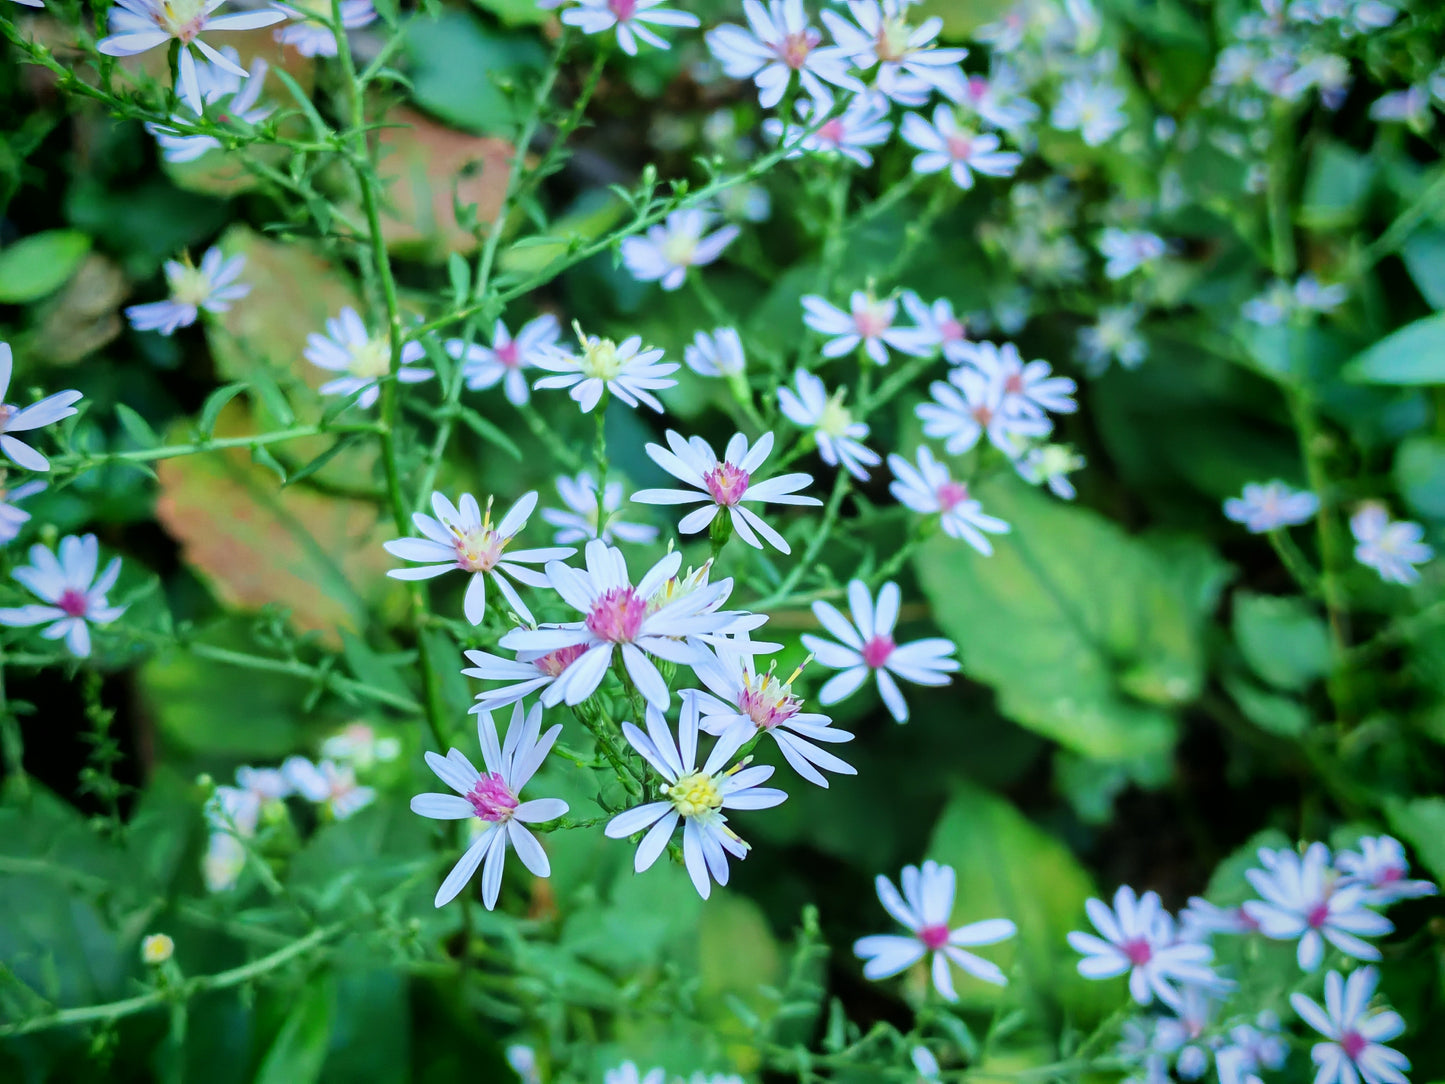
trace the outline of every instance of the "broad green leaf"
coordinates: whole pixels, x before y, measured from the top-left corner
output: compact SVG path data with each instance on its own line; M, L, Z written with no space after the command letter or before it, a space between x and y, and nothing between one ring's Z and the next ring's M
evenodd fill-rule
M1247 871L1261 866L1256 853L1262 848L1279 849L1291 847L1293 842L1280 829L1270 828L1257 833L1217 865L1203 894L1210 902L1222 907L1236 906L1247 900L1257 898L1257 894L1244 876Z
M1303 598L1268 596L1239 590L1233 597L1233 631L1240 650L1252 670L1267 683L1283 689L1302 690L1327 673L1331 663L1331 647L1325 622Z
M1432 797L1411 799L1387 798L1385 805L1386 816L1392 830L1414 849L1418 858L1435 881L1445 881L1445 798Z
M405 973L397 969L378 966L361 971L369 961L360 961L358 969L340 970L337 975L336 1006L329 1047L321 1077L322 1084L348 1084L357 1080L398 1081L408 1079L411 1041L410 1007Z
M1445 384L1445 311L1417 320L1396 331L1354 357L1345 367L1342 375L1349 380L1364 383L1396 385L1428 385Z
M913 563L941 630L957 643L964 675L995 687L1002 711L1012 719L1084 755L1105 759L1135 758L1171 748L1178 729L1169 708L1189 702L1200 690L1204 664L1200 630L1220 583L1221 565L1211 552L1192 542L1169 548L1131 537L1096 513L1046 497L1009 478L989 481L976 490L985 510L1010 522L1013 533L995 538L995 555L985 558L961 542L939 534L922 546Z
M551 16L551 12L541 7L531 0L471 0L477 7L496 16L504 26L513 27L539 26L545 23Z
M1393 468L1394 482L1401 496L1415 514L1428 518L1445 519L1445 441L1437 437L1417 435L1406 438L1397 448Z
M30 235L0 249L0 304L22 304L37 300L54 292L72 276L90 250L91 237L77 230L56 229Z
M450 124L485 134L513 134L530 99L530 85L546 64L546 54L533 34L501 33L464 10L446 10L438 19L415 14L404 23L405 50L410 66L413 99L418 105Z
M1310 726L1310 715L1304 706L1292 698L1260 689L1247 679L1237 675L1225 675L1222 680L1225 687L1248 719L1264 730L1277 736L1292 739L1301 737Z
M1315 230L1337 229L1351 224L1358 219L1374 177L1374 165L1369 157L1333 141L1321 142L1312 155L1299 215L1302 224Z
M1416 230L1403 244L1400 255L1417 288L1431 307L1437 310L1445 309L1445 230L1433 226Z
M298 997L292 1001L289 1014L263 1060L255 1077L255 1084L312 1084L319 1079L329 1045L337 1001L334 975L328 970L310 978Z
M703 909L696 937L700 1002L710 1008L711 1023L728 1047L731 1059L747 1072L761 1069L759 1052L737 1015L726 1006L729 998L737 998L760 1016L777 1009L776 1003L762 994L761 988L776 985L783 976L782 954L759 904L741 893L717 891Z

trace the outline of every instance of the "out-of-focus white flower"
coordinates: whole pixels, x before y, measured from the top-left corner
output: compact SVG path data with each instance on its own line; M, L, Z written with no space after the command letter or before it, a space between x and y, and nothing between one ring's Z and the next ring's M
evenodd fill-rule
M179 46L178 72L180 84L178 94L198 116L203 110L203 100L195 58L190 47L194 47L214 64L244 78L247 72L202 40L200 34L214 31L254 29L274 24L287 17L281 12L268 9L216 16L215 12L226 0L118 0L109 10L108 19L110 34L97 43L98 52L111 56L128 56L145 52L174 40Z
M975 132L960 125L952 107L941 104L936 107L931 124L919 114L911 112L904 116L901 127L902 138L921 152L913 160L912 168L915 173L932 174L947 169L954 183L961 189L969 189L974 185L973 173L995 176L1011 176L1022 162L1022 156L1016 152L999 150L1001 140L996 134Z
M1169 1084L1174 1079L1170 1075L1167 1056L1157 1049L1157 1017L1131 1017L1122 1024L1120 1039L1115 1048L1117 1057L1127 1066L1133 1067L1135 1071L1123 1079L1122 1084Z
M561 19L565 24L576 26L588 35L603 33L615 27L618 44L627 55L636 55L639 41L667 50L670 45L651 30L648 26L698 27L701 21L694 15L661 7L665 0L577 0L577 4L563 13Z
M366 771L378 764L395 760L400 753L401 743L396 737L380 735L371 724L357 722L349 724L323 741L319 749L323 757L350 765L359 771Z
M336 36L330 24L332 12L329 0L299 0L293 4L275 2L274 7L292 21L287 25L276 30L274 36L278 43L294 47L300 55L307 57L334 57L339 53ZM378 16L371 0L340 0L341 23L344 30L356 29L370 25Z
M1404 1073L1410 1069L1408 1057L1383 1044L1403 1033L1405 1025L1399 1014L1389 1009L1370 1010L1369 1004L1378 982L1378 971L1368 965L1355 971L1345 980L1338 971L1330 971L1325 978L1325 1003L1323 1007L1302 993L1292 993L1289 1002L1302 1019L1327 1040L1313 1046L1311 1056L1317 1067L1316 1084L1357 1084L1362 1079L1368 1084L1408 1084Z
M915 1045L910 1052L910 1059L921 1081L931 1084L938 1082L941 1069L937 1060L927 1047L920 1045Z
M536 358L556 345L561 330L555 317L550 314L543 314L526 323L513 338L501 319L495 322L491 346L468 344L463 339L450 339L443 344L451 358L462 360L464 380L468 389L475 391L486 390L502 381L507 400L517 407L529 402L529 388L525 371L536 364Z
M904 291L900 296L901 303L920 331L932 346L940 349L948 362L958 364L969 360L971 346L964 321L955 314L951 302L941 297L928 306L914 291Z
M646 713L646 733L628 721L621 726L628 743L666 780L658 789L664 800L637 806L615 816L604 829L608 838L621 839L646 829L633 861L635 872L643 872L655 862L671 838L679 820L683 822L683 850L686 869L700 897L709 898L712 880L725 887L729 876L727 854L743 859L750 847L729 826L723 809L766 809L785 801L785 791L759 786L775 772L771 765L746 766L746 761L725 769L747 733L735 729L717 740L700 770L697 766L699 715L697 702L689 697L683 702L676 743L660 711L650 707Z
M802 0L769 0L767 8L758 0L744 0L743 7L749 28L726 23L707 32L706 45L731 79L753 79L759 89L759 104L766 109L779 104L795 72L804 90L814 98L828 94L822 81L860 91L863 86L849 75L849 56L836 46L821 47L822 34L809 24Z
M937 992L951 1003L958 1000L949 964L956 965L980 980L1005 986L1008 978L996 964L964 949L1001 942L1016 935L1016 924L1006 919L989 919L954 928L949 927L955 896L955 870L930 860L918 867L904 866L901 878L902 894L889 879L879 874L875 883L880 902L889 915L910 931L910 935L871 935L855 941L854 953L865 961L864 977L875 980L895 975L931 954L930 973Z
M1019 133L1039 116L1039 105L1023 95L1023 82L1016 69L1005 61L994 59L988 76L977 74L967 77L966 93L961 105L975 114L986 124L1010 133Z
M1417 129L1427 129L1432 119L1431 98L1428 88L1422 84L1415 84L1404 90L1388 93L1380 97L1370 106L1369 117L1378 122L1403 123Z
M1227 1044L1220 1046L1214 1055L1220 1084L1262 1084L1259 1074L1262 1069L1278 1070L1283 1067L1288 1055L1289 1046L1282 1033L1278 1019L1273 1012L1261 1012L1254 1025L1239 1024L1230 1029Z
M544 689L557 680L568 667L586 652L588 645L578 644L548 652L521 651L513 661L478 650L469 650L463 653L475 666L461 670L463 675L485 680L506 681L508 685L478 694L475 698L477 703L469 712L476 713L512 704L533 692Z
M677 526L681 534L696 533L710 526L720 510L727 510L733 528L746 544L762 550L758 535L784 554L790 553L788 542L753 510L745 506L747 502L762 504L822 505L819 499L801 495L796 491L812 484L812 476L799 472L777 476L758 483L751 480L773 449L773 433L765 432L751 448L743 434L735 434L729 441L721 460L706 441L696 435L688 441L671 429L666 431L667 448L649 442L645 451L658 466L694 489L644 489L633 494L632 501L647 504L678 504L704 502L704 506L684 516Z
M81 536L68 535L60 540L57 553L38 543L29 549L30 564L14 569L11 575L42 602L0 609L0 626L25 627L49 623L40 635L49 640L64 638L68 650L76 657L88 657L91 649L90 625L105 626L121 616L127 607L110 605L105 597L115 583L121 568L120 557L113 558L98 576L99 544L95 534Z
M870 431L866 423L855 421L843 403L845 391L841 388L830 397L821 378L800 369L795 372L793 389L782 385L778 391L779 405L784 415L801 428L811 430L822 460L832 466L840 465L861 482L868 479L866 467L875 466L881 461L879 455L863 444Z
M1135 271L1150 264L1164 254L1166 246L1162 238L1152 232L1123 230L1115 227L1110 227L1103 230L1097 242L1099 251L1106 261L1104 270L1107 277L1114 281L1123 278Z
M1297 961L1302 970L1312 971L1319 967L1323 957L1325 939L1339 950L1360 960L1379 960L1379 950L1360 938L1388 934L1395 928L1389 920L1366 908L1364 885L1338 885L1330 865L1330 851L1322 842L1310 844L1302 857L1292 849L1261 849L1258 856L1265 868L1247 870L1245 876L1263 900L1246 901L1244 910L1266 937L1279 940L1298 940Z
M702 331L696 332L693 342L684 347L684 362L691 370L704 377L728 377L741 375L745 369L745 356L740 336L733 327L720 327L710 334Z
M893 133L889 100L881 95L862 94L853 98L840 114L829 118L811 132L819 119L832 110L832 100L801 100L795 106L797 124L786 124L780 118L770 117L763 122L764 134L781 144L799 144L787 157L799 157L805 154L843 155L865 169L873 164L873 157L865 148L886 143Z
M1016 345L1009 343L998 345L987 341L970 344L967 351L969 363L993 380L1000 382L1003 388L1002 409L1007 413L1042 417L1047 413L1074 413L1078 405L1072 397L1078 386L1071 377L1053 376L1050 364L1042 359L1024 363Z
M1155 1045L1158 1050L1174 1058L1176 1072L1183 1080L1198 1080L1208 1069L1212 1037L1205 1035L1212 1021L1217 1000L1211 988L1203 986L1186 986L1182 992L1181 1004L1175 1011L1176 1015L1162 1017L1156 1022Z
M434 902L438 908L453 900L482 864L482 900L489 910L495 907L501 883L506 850L509 843L528 870L536 877L547 878L551 868L544 849L526 824L550 821L567 813L569 804L555 797L522 801L519 794L542 764L563 727L559 723L541 733L542 707L537 703L527 712L519 702L514 708L503 745L489 711L478 714L478 735L485 771L479 772L465 755L453 747L445 757L429 750L424 756L429 767L455 794L424 793L411 798L410 809L421 816L442 820L479 819L482 829L439 887Z
M664 290L672 291L682 287L688 268L704 266L714 261L740 232L737 226L727 224L704 238L705 233L715 220L715 215L701 209L689 208L670 213L662 224L649 227L643 236L631 236L621 242L621 254L624 264L636 280L644 282L658 281Z
M215 893L226 891L235 886L245 865L247 853L241 840L229 832L214 832L209 835L207 847L202 859L202 875L208 891Z
M663 406L651 392L676 385L671 375L680 367L678 363L661 362L664 350L653 348L644 350L641 336L631 336L620 344L595 336L585 336L578 330L583 353L579 356L559 348L539 352L535 365L555 374L535 381L534 388L570 388L569 395L586 414L596 407L605 392L610 392L629 406L636 407L640 401L661 414Z
M1319 506L1318 497L1310 491L1295 491L1281 481L1273 480L1266 483L1247 483L1240 498L1228 498L1223 505L1224 515L1232 521L1244 525L1249 532L1258 534L1307 522L1315 516Z
M525 526L538 500L535 490L520 497L494 527L491 520L491 499L484 513L471 493L462 495L459 508L440 492L433 492L431 503L436 518L415 512L412 522L425 537L396 539L383 544L388 553L407 561L423 562L422 567L389 570L390 577L405 580L429 579L457 569L471 576L464 596L464 614L472 625L480 625L485 618L487 576L491 577L511 608L529 624L535 620L507 577L532 587L547 587L545 575L522 566L563 559L576 552L570 547L533 549L507 552L508 545Z
M239 68L239 55L233 46L225 46L220 51L232 66L223 68L204 60L196 65L203 101L208 105L220 105L219 118L228 123L239 122L251 126L258 125L274 111L274 106L257 104L270 66L260 56L252 61L249 76L243 80L233 69ZM170 123L146 122L145 127L155 138L165 160L174 163L184 163L198 159L210 150L222 147L218 139L207 135L183 135L174 125L193 124L198 115L171 114Z
M826 359L845 355L860 347L878 366L888 365L888 346L911 356L927 357L933 350L926 334L916 328L894 327L898 303L891 298L877 299L869 291L857 290L850 295L849 308L846 312L817 295L802 296L805 325L830 338L820 351Z
M1049 435L1053 426L1046 416L1009 411L1006 406L1004 380L967 367L957 367L949 375L947 381L935 381L929 386L933 401L917 405L914 413L924 424L925 435L944 439L948 454L959 455L973 448L985 433L993 445L1011 458L1018 453L1021 442Z
M1089 979L1111 978L1129 972L1129 991L1136 1002L1147 1006L1155 997L1176 1010L1184 1003L1176 984L1213 986L1219 981L1209 965L1214 955L1207 945L1176 940L1173 918L1163 909L1158 895L1150 890L1138 898L1130 886L1122 884L1115 894L1113 910L1096 898L1086 901L1087 914L1101 937L1078 931L1068 933L1069 945L1085 956L1078 964L1079 973Z
M304 357L312 363L325 370L347 374L323 384L319 390L322 395L356 396L356 405L365 410L375 404L380 394L380 381L390 373L391 346L389 335L371 336L356 311L348 305L336 318L327 319L325 335L314 333L308 336ZM414 366L426 356L421 342L411 341L403 345L400 358L401 364L395 377L402 383L419 383L434 376L432 369Z
M1065 83L1061 89L1060 96L1051 113L1050 124L1060 131L1079 131L1082 139L1088 146L1099 146L1106 142L1126 126L1127 120L1123 107L1126 97L1124 91L1109 83L1075 78Z
M545 508L541 510L541 517L556 529L553 541L560 546L597 538L609 543L615 540L635 544L649 544L657 538L658 530L655 526L626 522L616 518L624 500L624 488L620 481L607 482L599 499L596 480L589 470L573 476L558 476L555 486L568 511Z
M818 600L811 605L814 615L839 643L806 633L802 638L804 644L816 657L820 665L842 671L828 680L818 694L819 702L829 706L853 694L872 673L880 695L896 722L907 722L910 713L895 676L919 685L938 686L949 684L948 674L958 670L960 664L951 657L956 645L944 638L930 638L899 646L893 638L902 593L894 582L885 583L878 592L876 607L864 582L856 579L848 583L847 594L852 623L828 602Z
M283 763L281 771L296 793L310 801L324 806L336 820L344 820L372 803L376 795L374 788L358 784L353 767L324 759L317 764L301 756L291 756Z
M820 14L841 50L851 55L855 66L866 71L876 66L873 87L901 105L915 107L924 104L933 89L958 102L966 94L966 78L960 66L968 51L962 48L942 48L933 43L943 29L943 19L933 15L914 27L907 20L907 10L912 0L847 0L854 23L826 8Z
M631 1061L625 1061L615 1069L607 1070L604 1074L604 1084L665 1084L666 1078L666 1071L661 1068L653 1068L644 1075L640 1074L637 1065Z
M900 455L891 454L887 460L894 477L889 490L899 502L914 511L924 515L939 514L944 533L966 542L985 556L992 555L993 548L985 533L1006 533L1011 529L1006 522L983 512L980 502L972 497L966 484L953 480L947 467L936 460L927 445L918 447L916 466Z
M1393 836L1362 837L1357 844L1359 851L1345 850L1336 855L1335 867L1344 875L1339 883L1343 885L1359 885L1365 888L1364 901L1373 906L1386 906L1399 900L1436 894L1436 886L1430 881L1407 879L1409 865L1403 846Z
M55 393L23 408L0 402L0 451L17 466L34 471L49 471L49 462L46 457L15 437L14 433L37 429L55 423L78 412L74 405L83 397L79 391L67 390ZM0 342L0 401L4 400L9 392L13 371L12 350L8 343Z
M1351 531L1357 543L1353 554L1358 562L1376 570L1384 581L1407 585L1418 582L1420 575L1416 567L1433 559L1433 548L1423 541L1424 529L1420 524L1407 520L1391 521L1383 504L1371 501L1361 504L1350 520Z
M3 473L0 473L0 546L6 545L18 536L24 524L31 518L30 513L16 506L18 502L42 492L47 486L43 481L33 480L8 489L3 487Z
M1034 485L1045 485L1058 497L1065 500L1073 500L1077 494L1068 474L1085 467L1085 459L1068 446L1060 444L1048 444L1032 448L1014 460L1015 469L1024 480Z
M1201 897L1191 897L1179 916L1179 935L1181 939L1193 941L1208 941L1217 933L1238 935L1258 932L1258 924L1240 907L1222 908Z
M201 309L215 314L229 311L232 302L246 296L251 289L250 285L234 281L245 268L245 256L238 254L226 260L219 248L212 246L203 256L199 266L192 265L188 256L164 262L164 271L171 296L167 300L126 307L125 313L133 327L139 331L156 331L167 337L179 328L194 324Z
M509 1065L518 1076L522 1084L543 1084L535 1051L532 1047L517 1042L505 1048L504 1055Z
M1143 313L1142 307L1134 305L1104 307L1098 311L1096 323L1079 329L1079 358L1088 374L1096 376L1104 372L1113 360L1126 369L1136 368L1146 359L1148 352L1147 342L1138 331L1138 325Z

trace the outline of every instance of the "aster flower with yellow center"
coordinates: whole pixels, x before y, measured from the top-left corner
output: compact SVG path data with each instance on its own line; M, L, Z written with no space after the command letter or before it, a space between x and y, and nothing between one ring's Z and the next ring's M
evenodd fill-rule
M356 396L356 405L365 409L375 404L380 394L380 382L390 374L391 344L388 335L372 336L354 309L346 306L338 317L327 320L326 335L309 334L304 355L307 360L321 368L345 374L322 385L319 390L322 395ZM430 379L434 374L432 369L414 366L426 356L421 342L411 341L402 346L396 379L402 383L416 383Z
M225 260L219 248L212 246L203 256L199 266L191 264L189 256L165 262L164 271L171 296L167 300L128 307L124 312L137 331L153 330L167 337L178 329L195 323L201 310L213 313L227 312L232 302L245 296L251 290L249 285L235 281L245 267L245 257L239 254Z
M619 344L610 339L587 335L574 325L581 347L580 355L555 346L539 350L534 361L535 366L555 374L535 381L534 388L569 388L569 394L585 413L592 412L607 391L633 408L641 402L661 414L663 405L651 392L677 384L671 376L681 365L663 361L664 350L655 348L643 349L641 336L631 336Z

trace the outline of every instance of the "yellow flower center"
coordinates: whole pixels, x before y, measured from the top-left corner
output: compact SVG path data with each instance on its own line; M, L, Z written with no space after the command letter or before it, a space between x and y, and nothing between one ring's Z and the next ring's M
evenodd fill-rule
M586 377L609 381L613 380L620 374L622 363L618 356L616 344L612 340L593 337L585 341L582 362L582 372Z
M387 338L371 338L366 343L352 351L349 371L353 376L365 378L377 378L387 375L390 369L390 344Z
M168 274L169 283L173 297L178 302L194 307L198 307L207 300L212 292L212 284L209 276L200 270L186 263L178 273Z
M849 427L854 423L851 414L843 405L843 393L840 389L828 400L816 427L831 437L840 438L845 436Z
M686 818L719 810L722 805L722 793L710 775L700 772L694 772L679 779L676 783L661 788L663 794L667 796L678 813Z

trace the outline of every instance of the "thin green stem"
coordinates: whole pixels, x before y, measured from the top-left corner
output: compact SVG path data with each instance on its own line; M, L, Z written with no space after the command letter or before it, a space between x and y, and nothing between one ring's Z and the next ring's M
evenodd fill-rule
M752 605L754 610L763 611L773 608L789 596L805 572L812 569L831 535L841 509L843 500L851 488L851 477L845 470L839 469L835 477L834 485L825 507L822 520L814 532L803 554L774 592Z

